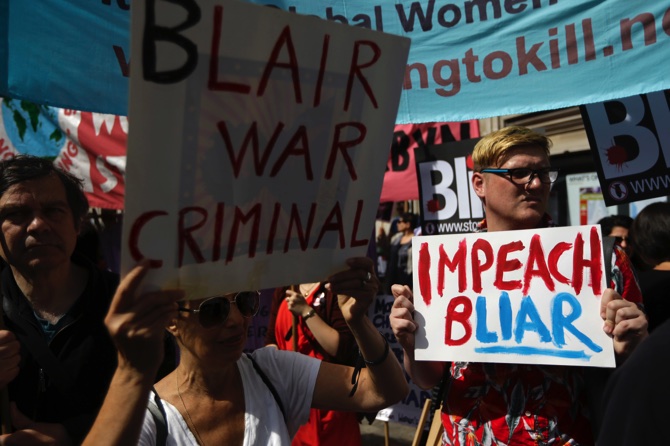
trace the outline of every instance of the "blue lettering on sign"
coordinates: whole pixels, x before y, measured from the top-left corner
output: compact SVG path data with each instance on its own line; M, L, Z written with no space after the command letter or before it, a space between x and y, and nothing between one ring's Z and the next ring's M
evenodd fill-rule
M525 356L540 355L574 359L583 359L587 360L591 357L583 351L560 350L521 346L514 346L510 347L504 346L492 346L490 347L482 347L474 349L479 353L504 353L508 354L511 353Z
M498 337L496 333L488 330L486 322L487 318L486 302L486 298L483 296L478 296L476 303L476 315L477 319L476 332L476 337L480 342L485 343L492 343L498 341Z
M565 345L564 329L568 330L584 344L589 348L595 352L601 352L603 348L594 343L591 339L577 329L572 323L575 320L582 314L582 308L577 298L569 293L563 292L554 297L552 305L552 330L554 337L554 344L559 348ZM573 311L567 315L563 315L562 309L564 301L571 305Z
M551 332L543 321L531 297L525 295L514 319L509 294L503 291L498 301L500 332L500 336L503 341L511 340L513 335L515 344L522 344L527 331L536 333L542 343L553 343L557 349L516 345L510 346L498 345L494 346L476 347L475 351L479 353L496 353L517 354L526 356L533 355L540 355L574 359L582 359L587 360L592 356L581 350L562 350L565 345L565 332L568 331L590 350L597 353L604 349L575 327L574 322L582 315L582 306L576 297L569 293L563 292L556 295L551 301ZM485 296L478 296L475 307L477 320L476 325L476 339L483 344L490 344L498 342L499 337L498 332L490 330L487 324L487 301ZM570 306L566 315L563 310L564 303Z
M551 342L551 335L548 329L541 319L536 307L533 302L530 296L524 296L521 303L521 307L518 313L515 321L516 325L514 332L516 342L520 344L522 343L525 332L528 331L536 332L540 337L541 342Z
M512 313L511 304L508 292L502 292L499 301L499 307L501 330L503 340L510 340L512 336Z

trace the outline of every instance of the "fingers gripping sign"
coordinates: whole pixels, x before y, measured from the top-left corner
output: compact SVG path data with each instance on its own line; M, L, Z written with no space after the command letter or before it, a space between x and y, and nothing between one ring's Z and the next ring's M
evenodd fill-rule
M105 320L106 325L119 352L120 359L139 370L150 371L159 366L163 352L162 345L165 328L171 320L177 317L178 301L184 298L183 290L166 290L154 291L140 294L141 284L148 271L148 262L143 262L128 273L121 282L118 287Z
M634 319L644 314L635 303L624 300L617 292L611 289L606 289L601 300L601 316L605 322L603 330L611 336L621 335L623 330L628 325L623 322Z
M366 257L355 257L347 260L348 269L334 274L329 277L327 287L334 293L338 295L338 302L346 320L350 317L364 317L367 313L367 309L374 299L378 291L380 282L374 273L374 266L372 260Z
M624 300L618 293L608 287L603 294L601 301L600 313L604 322L603 331L612 337L616 355L624 360L632 351L648 334L647 328L648 322L645 314L635 303Z
M414 337L417 327L413 317L414 313L413 297L412 293L408 287L404 285L393 285L391 290L395 299L394 300L390 316L390 325L397 340L405 350L414 349Z

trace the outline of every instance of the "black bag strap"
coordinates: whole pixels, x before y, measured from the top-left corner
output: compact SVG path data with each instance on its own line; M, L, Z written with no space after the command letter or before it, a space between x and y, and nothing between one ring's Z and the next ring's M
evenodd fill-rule
M148 408L156 426L156 446L165 446L166 444L168 433L167 418L163 404L155 388L152 388L153 398L154 404L149 403ZM278 393L273 385L267 376L262 370L251 354L247 353L247 356L250 360L254 368L265 384L268 387L277 403L281 412L285 422L286 422L286 414L282 403Z
M286 422L286 414L282 402L276 389L271 382L267 376L262 370L258 364L254 359L250 353L245 353L250 360L254 368L265 384L271 392L281 412L285 422Z
M153 400L154 404L149 403L148 408L156 426L156 446L164 446L166 445L168 433L167 418L163 404L155 388L152 386Z

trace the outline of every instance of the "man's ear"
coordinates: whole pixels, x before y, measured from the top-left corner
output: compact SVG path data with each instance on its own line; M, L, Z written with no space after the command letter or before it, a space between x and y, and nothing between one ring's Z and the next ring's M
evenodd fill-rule
M473 172L472 179L472 183L473 189L478 197L483 200L485 197L485 180L483 174L480 172Z

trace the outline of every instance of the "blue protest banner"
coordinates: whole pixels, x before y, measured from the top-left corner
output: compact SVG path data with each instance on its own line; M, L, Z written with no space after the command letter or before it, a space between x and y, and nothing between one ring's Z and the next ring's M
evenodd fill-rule
M37 8L34 2L16 0L0 0L0 95L28 100L37 103L78 110L127 115L130 7L125 0L52 0L40 2Z

